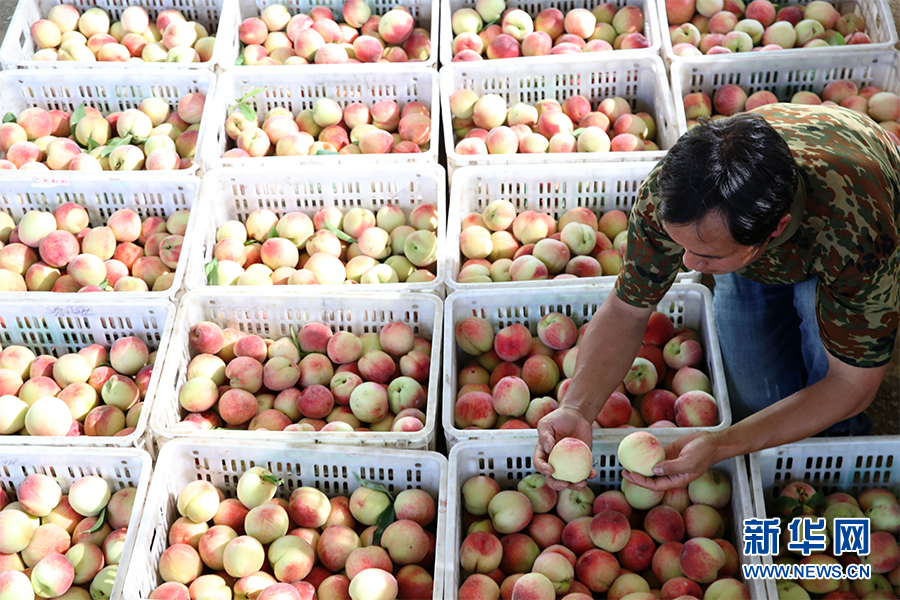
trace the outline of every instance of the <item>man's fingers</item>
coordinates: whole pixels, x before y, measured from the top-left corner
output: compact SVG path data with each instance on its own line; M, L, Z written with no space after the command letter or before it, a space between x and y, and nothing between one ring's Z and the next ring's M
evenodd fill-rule
M552 429L548 427L547 429L540 434L538 447L542 450L545 456L548 456L556 442L554 433Z

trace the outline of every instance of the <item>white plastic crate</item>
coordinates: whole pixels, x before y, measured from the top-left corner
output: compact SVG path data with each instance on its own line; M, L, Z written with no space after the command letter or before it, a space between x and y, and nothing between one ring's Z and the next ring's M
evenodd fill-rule
M429 31L431 42L431 52L428 60L408 64L436 68L438 51L438 13L440 6L439 0L373 0L368 3L374 15L382 15L396 6L404 6L415 19L415 26ZM306 13L315 6L322 6L332 9L338 21L342 21L341 12L343 0L238 0L236 9L238 13L237 24L250 17L258 17L264 8L273 4L281 4L287 7L291 14ZM228 40L228 49L219 65L224 70L233 69L246 70L234 64L240 55L241 44L236 27ZM301 65L300 68L330 71L334 65ZM392 66L379 63L367 65L373 67L376 72L382 68Z
M508 63L502 60L493 60L453 63L442 68L440 73L443 132L449 171L451 175L456 168L473 165L501 165L520 166L538 164L572 164L647 161L658 162L676 141L675 113L667 74L661 59L654 55L620 57L613 51L587 63L570 61L566 55L550 57L537 63ZM454 91L465 88L480 94L497 94L505 98L508 106L521 102L535 104L544 98L555 98L560 102L569 96L579 94L585 96L595 106L603 99L618 96L629 102L633 112L648 112L656 122L658 151L591 153L552 153L489 155L461 155L455 151L457 140L453 132L449 98Z
M671 65L672 83L679 136L687 131L687 122L684 109L683 99L686 95L697 92L706 93L711 98L716 89L726 84L735 84L744 88L748 95L761 90L771 91L781 102L788 102L797 91L813 91L819 95L828 83L839 80L850 80L860 88L871 85L900 94L900 52L891 50L845 55L838 53L810 56L797 61L789 61L776 52L757 53L745 60L739 60L725 56L702 59L697 58L680 60Z
M207 136L215 77L210 71L202 70L181 71L145 68L128 71L89 71L74 69L59 69L51 72L29 69L0 72L0 114L11 112L17 115L27 108L38 107L47 110L61 110L71 114L83 103L99 110L104 116L138 106L143 99L153 97L166 100L174 111L180 98L189 93L204 93L206 97L198 135L195 160L192 166L186 169L153 172L155 178L172 180L188 178L198 173L201 148ZM104 171L103 175L125 180L138 179L144 171ZM73 171L40 171L28 173L30 180L34 175L52 180L61 176L68 177ZM3 180L18 172L4 171Z
M28 211L37 210L50 212L61 204L69 202L79 204L87 210L92 226L104 226L111 215L121 209L132 209L143 219L153 216L166 218L178 211L193 208L199 196L200 186L197 178L181 178L176 181L170 181L148 172L137 173L127 181L100 177L93 173L67 172L59 177L48 178L41 176L27 177L25 173L6 179L0 189L0 210L10 214L17 223ZM197 234L199 215L192 209L184 237L181 257L175 270L173 283L168 290L156 292L113 292L119 301L134 299L171 299L180 291L187 269L192 243ZM58 302L61 297L51 292L0 293L4 299L25 302Z
M31 35L31 26L40 19L46 19L51 8L60 3L55 0L19 0L0 50L0 63L3 69L31 69L50 70L76 68L81 69L108 69L122 71L128 69L160 68L170 71L187 69L212 71L215 65L222 62L227 54L227 38L231 31L237 29L236 12L232 0L141 0L137 2L129 0L72 0L68 3L76 7L81 13L90 8L103 8L110 16L110 23L120 20L122 12L130 6L140 6L146 9L153 23L159 12L168 9L179 9L189 21L195 21L204 26L210 34L216 36L212 57L208 61L192 63L118 62L55 61L36 61L31 59L38 49Z
M446 458L434 452L418 452L369 448L353 448L323 445L315 448L298 449L275 443L259 442L237 445L226 442L208 442L182 440L165 444L157 461L167 467L156 471L151 483L135 545L146 550L139 560L128 561L126 576L130 586L118 598L129 600L148 598L151 592L162 583L157 574L158 562L167 545L168 529L178 516L176 501L181 488L196 480L206 480L224 491L226 497L235 497L237 482L244 472L254 466L264 467L286 482L277 489L276 497L287 500L295 489L306 486L316 487L330 497L352 494L360 485L356 478L383 484L394 494L407 489L421 489L431 494L437 502L436 535L433 599L442 600L445 564L446 543L443 536L446 529L447 477L448 471Z
M150 413L159 389L164 360L167 355L175 311L174 305L165 300L125 299L118 300L105 295L82 294L62 296L38 302L0 300L0 346L21 345L29 348L37 355L47 354L55 356L76 352L94 343L109 348L118 338L134 336L144 341L151 352L156 351L157 357L144 401L144 406L134 432L121 436L95 436L57 437L17 435L0 435L0 453L4 453L10 448L25 446L49 446L69 453L72 449L106 447L136 447L152 452L149 442L149 427Z
M616 57L647 54L658 55L661 45L661 35L658 19L657 0L616 0L611 3L617 10L630 5L642 8L645 22L643 33L649 43L649 47L643 49L614 51ZM440 53L441 64L446 65L452 62L452 42L454 38L451 21L452 14L461 8L475 8L475 2L468 0L441 0L441 11L445 17L441 22ZM521 9L534 18L542 11L549 8L556 8L564 13L575 8L584 8L591 10L596 4L583 0L513 0L506 2L507 9ZM610 55L585 52L581 56L570 54L565 56L568 62L595 62L604 60ZM525 66L536 60L541 61L545 57L520 57L509 59L502 59L504 63L509 61Z
M583 285L579 286L537 289L517 289L514 295L498 295L493 289L451 293L445 300L442 421L448 448L467 440L495 440L511 441L517 438L527 438L533 441L537 438L537 429L485 430L462 430L455 425L454 410L458 388L458 374L465 354L457 347L454 332L456 324L467 317L476 316L488 320L496 332L514 323L519 323L527 327L533 336L537 336L537 323L548 313L559 312L571 318L578 327L590 320L613 288L609 285ZM719 431L731 425L732 419L720 349L711 307L712 295L707 287L692 283L676 283L667 293L656 309L670 317L677 328L687 327L697 330L702 341L705 362L703 366L710 377L713 395L717 401L719 422L715 427L694 427L654 428L654 435L686 435L699 431ZM594 440L621 439L634 430L624 429L594 429Z
M435 70L411 62L396 67L375 70L358 65L329 65L329 69L292 69L281 66L268 66L226 71L217 80L215 97L211 107L211 130L202 146L202 157L207 168L227 167L278 167L283 173L302 165L343 165L366 166L386 164L437 162L439 115L438 77ZM268 90L255 96L248 102L257 113L260 123L270 109L280 106L289 109L295 117L302 110L312 108L318 98L331 98L343 107L353 103L363 103L370 107L380 100L395 100L402 109L407 102L416 101L429 108L431 119L430 148L417 154L384 154L235 158L222 158L230 141L224 130L229 108L247 93L261 87Z
M855 495L867 489L878 487L887 487L897 493L900 480L900 437L887 435L843 438L813 438L764 450L748 455L755 518L763 518L775 516L767 513L767 507L781 492L785 484L795 481L803 481L827 495L837 492L843 492ZM778 598L775 580L765 580L770 599L774 600ZM762 557L763 564L772 564L772 556Z
M259 209L270 209L280 217L286 213L300 211L311 217L322 207L336 207L343 213L355 207L366 208L375 212L381 207L389 204L399 206L406 215L419 205L429 203L436 204L438 212L438 255L435 280L425 283L357 284L349 291L346 285L317 285L304 289L313 291L394 292L428 292L443 295L446 209L445 174L441 166L428 164L419 166L399 165L391 169L361 168L348 177L345 167L297 167L288 172L272 169L213 169L203 177L204 215L209 217L198 228L198 242L193 246L185 282L189 289L205 288L228 293L242 286L208 287L205 266L213 257L217 229L228 220L246 221L248 214Z
M779 59L787 68L793 65L805 65L809 60L821 57L852 56L874 50L883 51L892 50L898 41L898 36L890 7L887 0L825 0L833 4L840 14L854 13L864 17L866 25L866 32L873 43L813 48L794 48L753 53L753 62L761 55L772 55ZM674 54L670 36L668 32L669 24L664 0L660 0L657 4L660 26L662 33L662 56L673 65L683 60L699 60L712 63L713 61L742 59L750 53L735 53L728 55L719 55L695 57L688 59L679 57ZM812 0L803 0L795 4L803 7ZM775 2L776 8L781 8L782 4Z
M454 446L449 455L448 500L447 530L444 538L448 567L445 571L445 597L449 600L457 600L459 588L464 581L459 564L459 549L465 537L463 529L463 508L460 498L462 486L469 478L480 475L489 476L499 483L501 490L514 489L520 480L537 471L532 464L535 447L535 440L517 440L513 441L470 441ZM741 553L743 532L742 525L744 519L752 517L751 491L743 457L736 457L716 463L713 468L729 477L732 485L731 520L725 536L737 550L739 564L758 564L758 557L746 557ZM619 489L622 469L617 460L618 440L599 440L595 438L592 445L594 464L599 476L588 481L589 487L598 494L611 489ZM753 600L766 600L765 588L759 580L744 581L739 568L736 577L744 582ZM655 434L664 445L675 441L679 436Z
M438 398L442 323L442 302L436 295L411 293L357 294L343 292L321 293L273 290L261 295L258 290L248 289L226 294L211 288L187 293L181 300L174 327L175 337L169 347L158 398L153 407L150 422L157 447L172 439L221 440L242 444L274 439L285 445L304 446L321 443L423 450L434 448ZM291 328L298 330L308 322L323 322L335 331L349 331L357 335L378 331L389 322L398 321L408 324L417 336L429 340L432 344L425 427L417 432L276 432L268 431L186 430L178 428L184 413L178 401L178 393L186 378L186 370L192 356L188 341L190 326L201 321L209 321L244 332L275 339L291 335Z
M135 542L150 481L152 466L151 458L146 452L132 448L67 448L61 452L58 447L31 446L27 447L7 447L3 449L3 464L0 468L0 486L11 498L15 498L15 489L30 474L42 474L50 476L61 486L63 494L67 494L70 487L77 479L87 476L98 476L107 481L113 494L124 488L133 487L136 491L132 511L127 527L128 531L111 597L120 599L125 585L124 566L129 562L135 547Z
M463 167L454 173L451 188L444 271L450 291L465 291L478 289L507 290L545 286L554 288L594 284L613 284L616 277L611 275L599 277L556 280L485 283L461 283L457 280L461 265L466 260L459 250L459 240L462 218L473 212L482 212L492 201L507 200L515 205L518 213L528 210L551 215L556 221L566 212L577 207L586 207L598 214L615 209L629 212L638 198L641 184L655 165L649 162L607 164L603 166L577 165L533 166L527 172L507 167ZM678 282L699 282L701 273L690 271L678 275Z

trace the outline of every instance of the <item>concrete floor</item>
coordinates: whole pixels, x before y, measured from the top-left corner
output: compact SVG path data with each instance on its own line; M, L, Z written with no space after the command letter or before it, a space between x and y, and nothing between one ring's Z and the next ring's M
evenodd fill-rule
M875 424L873 434L900 434L900 337L898 337L897 346L887 375L875 399L867 412L872 417ZM0 40L4 36L9 22L16 5L15 0L0 0ZM891 9L898 31L900 31L900 0L889 0Z

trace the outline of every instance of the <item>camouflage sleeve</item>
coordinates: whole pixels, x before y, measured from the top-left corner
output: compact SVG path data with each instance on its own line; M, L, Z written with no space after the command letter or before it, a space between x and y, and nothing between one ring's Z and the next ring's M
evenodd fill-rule
M650 173L642 185L637 202L633 206L629 219L627 244L623 264L615 284L615 292L620 299L633 306L644 307L653 306L659 302L674 282L681 265L683 249L667 236L660 225L656 213L658 201L656 192L657 176L661 162Z

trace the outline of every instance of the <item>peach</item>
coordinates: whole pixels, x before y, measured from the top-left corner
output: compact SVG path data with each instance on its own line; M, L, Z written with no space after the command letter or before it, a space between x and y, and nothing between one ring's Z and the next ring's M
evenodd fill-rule
M488 574L498 568L506 554L505 548L495 535L480 531L475 531L466 536L459 550L460 564L466 571Z
M35 401L27 410L24 421L25 429L29 435L38 436L58 436L65 435L71 427L73 420L68 406L61 399L50 397L42 397Z
M618 447L617 454L619 463L626 469L651 478L654 474L652 470L654 466L665 459L665 452L662 445L656 437L649 433L643 432L635 432L623 438Z
M624 479L621 484L621 489L631 507L640 510L650 509L660 503L664 495L664 492L655 492L630 483Z
M265 561L265 551L261 543L252 537L245 535L236 537L227 544L223 553L223 563L224 569L231 577L240 578L245 577L259 571Z
M203 534L207 532L209 528L205 522L197 523L186 517L179 517L172 525L169 530L168 541L170 546L179 543L184 543L190 545L196 549Z
M125 415L123 411L117 407L101 405L96 407L89 412L84 421L85 434L91 436L110 436L114 435L125 428Z
M706 538L695 538L687 541L681 550L680 563L685 576L698 583L710 583L716 579L718 572L725 564L725 554L721 547L713 540Z
M614 428L628 423L631 418L632 412L632 407L631 403L625 395L617 392L613 392L595 419L596 423L603 428Z

